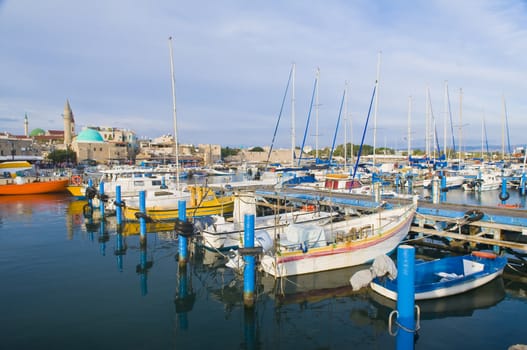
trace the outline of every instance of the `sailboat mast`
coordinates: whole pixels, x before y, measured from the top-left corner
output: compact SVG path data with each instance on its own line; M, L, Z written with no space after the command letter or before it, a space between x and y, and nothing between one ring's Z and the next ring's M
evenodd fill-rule
M409 96L408 101L408 117L407 136L407 152L409 161L412 154L411 153L411 124L412 104L412 96Z
M448 158L447 151L447 129L448 109L448 83L449 82L445 81L444 94L444 122L443 137L444 141L443 145L445 157L446 160Z
M347 132L348 124L347 126L348 120L348 97L347 95L348 83L349 82L345 81L345 87L344 94L345 98L344 107L344 169L348 168L347 167Z
M295 135L295 71L296 65L297 64L293 63L292 72L292 87L291 108L291 165L293 166L295 162L295 142L296 144Z
M320 70L317 66L316 77L317 81L315 95L316 93L315 102L315 115L316 119L315 124L315 144L316 160L318 160L319 156L319 145L318 141L319 133L319 100L318 87L320 74Z
M373 156L372 158L373 162L374 167L375 165L376 143L377 123L378 102L379 98L380 73L381 57L381 51L379 51L378 56L377 68L376 85L375 105L374 106L374 117L373 138Z
M179 153L177 121L176 106L175 82L174 67L173 60L173 56L172 37L169 37L170 66L171 72L172 97L173 109L174 138L175 149L176 169L176 185L178 190L180 186L179 181Z
M462 121L462 98L463 94L462 89L461 87L459 92L460 94L460 100L459 123L459 158L460 162L463 158L461 157L463 156L462 151L462 137L463 135L462 130L463 126Z

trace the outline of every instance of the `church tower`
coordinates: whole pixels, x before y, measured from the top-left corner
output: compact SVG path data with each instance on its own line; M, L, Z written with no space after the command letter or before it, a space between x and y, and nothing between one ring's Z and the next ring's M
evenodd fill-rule
M72 137L74 136L74 126L75 126L73 114L69 102L69 100L67 100L64 109L63 120L64 118L64 144L67 145L71 145L72 141Z
M25 114L24 123L24 133L25 137L28 137L29 135L29 129L27 113Z

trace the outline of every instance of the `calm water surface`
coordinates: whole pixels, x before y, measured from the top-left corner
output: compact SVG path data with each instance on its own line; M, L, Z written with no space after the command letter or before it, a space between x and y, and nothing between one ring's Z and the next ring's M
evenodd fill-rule
M257 301L253 311L246 311L243 306L243 281L227 268L223 256L193 246L187 269L179 269L177 259L178 242L173 232L157 226L157 232L148 234L146 249L141 248L136 226L126 224L121 235L110 219L107 223L86 222L82 215L82 204L65 195L47 195L30 197L0 197L0 274L1 278L0 349L244 349L396 349L396 338L388 333L388 314L396 307L366 290L354 294L349 286L349 277L361 267L328 273L293 278L279 286L269 277L259 275ZM415 349L505 349L514 343L527 343L523 317L527 314L527 287L522 276L508 274L493 283L465 295L424 304ZM449 196L467 202L471 199L466 193L450 191Z

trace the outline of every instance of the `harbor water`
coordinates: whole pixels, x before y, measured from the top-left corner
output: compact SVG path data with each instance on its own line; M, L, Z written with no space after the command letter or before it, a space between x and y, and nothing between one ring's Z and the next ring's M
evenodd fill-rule
M354 293L349 284L350 275L364 267L290 278L278 284L272 277L257 275L255 308L243 308L243 279L225 266L225 257L218 253L207 251L197 244L191 245L189 261L185 269L178 265L178 238L170 226L155 227L148 233L146 246L141 246L137 227L128 223L119 228L111 222L87 221L82 214L83 202L62 194L35 196L0 197L0 273L1 279L0 348L9 349L259 349L396 349L396 336L389 335L388 318L395 306L367 289ZM510 345L527 342L523 318L527 313L527 278L509 270L505 275L484 287L462 295L421 304L420 327L413 340L415 349L507 349ZM474 194L450 191L448 200L478 204L482 200ZM511 192L510 203L522 200ZM417 248L416 254L427 254L422 248ZM499 192L493 190L496 204Z

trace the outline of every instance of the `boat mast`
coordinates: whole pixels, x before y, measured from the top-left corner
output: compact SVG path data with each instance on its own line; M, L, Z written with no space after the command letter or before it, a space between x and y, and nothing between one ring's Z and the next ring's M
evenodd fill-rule
M345 98L344 107L344 169L348 168L347 167L347 131L348 125L347 127L348 119L348 115L347 117L348 111L348 97L347 95L348 83L349 82L345 81L345 87L344 94Z
M318 140L319 132L319 99L318 88L320 73L320 69L321 68L317 67L316 76L317 85L316 83L315 102L315 116L316 120L315 133L315 150L316 154L315 156L315 160L318 160L319 154L319 144Z
M292 72L292 87L291 108L291 165L294 166L295 160L295 142L296 144L295 137L295 69L296 65L297 64L293 63Z
M460 102L459 121L459 157L461 163L462 159L462 134L463 136L462 129L463 125L462 124L462 100L463 92L461 87L459 92L460 94Z
M179 177L179 161L178 138L177 120L176 107L175 81L173 58L172 38L170 35L169 40L170 63L171 77L172 94L173 112L174 136L175 151L176 167L176 188L178 189L180 188Z
M408 101L408 117L407 136L407 153L409 161L410 161L411 153L411 124L412 104L412 96L409 96Z
M443 105L444 111L444 116L443 141L444 141L443 145L444 149L445 159L446 161L448 159L447 150L447 129L448 109L448 81L445 81L444 92L444 107Z
M374 110L374 117L373 138L373 156L372 158L373 162L373 166L375 166L376 143L377 122L377 118L379 93L380 75L381 55L382 51L379 51L378 56L377 68L376 87L375 101Z

